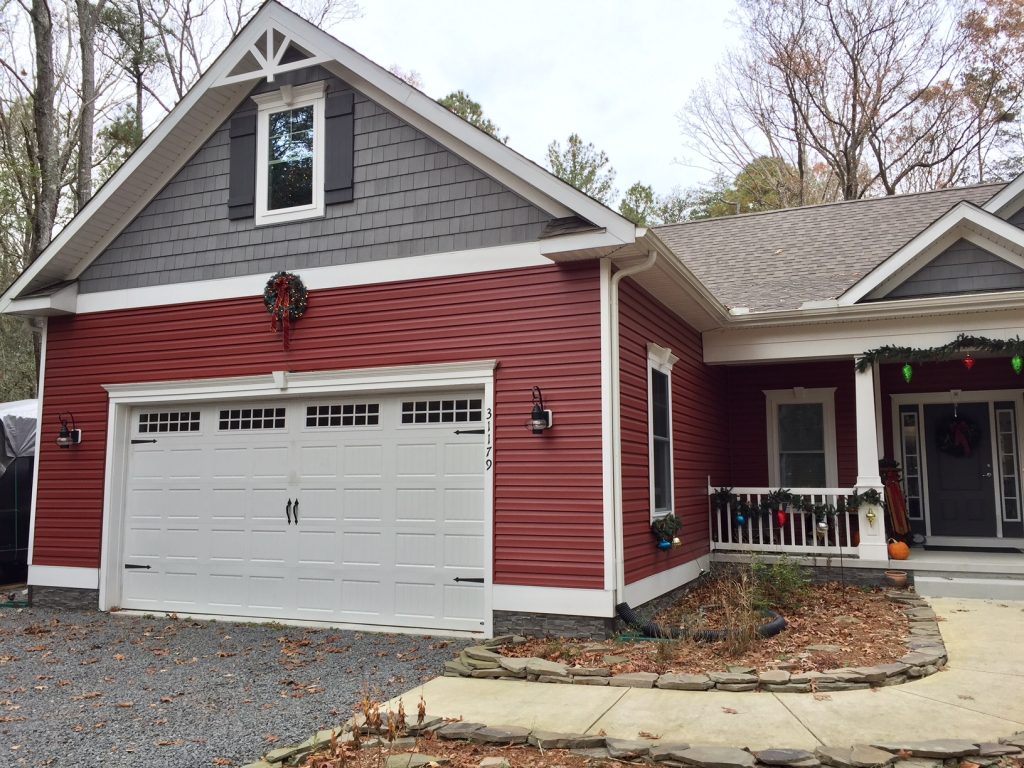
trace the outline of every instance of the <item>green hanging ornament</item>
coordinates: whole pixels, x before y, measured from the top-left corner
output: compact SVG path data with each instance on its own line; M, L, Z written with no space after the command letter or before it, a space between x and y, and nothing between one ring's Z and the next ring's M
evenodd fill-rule
M1011 365L1015 374L1021 374L1024 363L1020 354L1015 354L1011 359Z
M902 368L902 373L906 383L909 384L911 381L913 375L913 371L912 367L909 363L905 363Z

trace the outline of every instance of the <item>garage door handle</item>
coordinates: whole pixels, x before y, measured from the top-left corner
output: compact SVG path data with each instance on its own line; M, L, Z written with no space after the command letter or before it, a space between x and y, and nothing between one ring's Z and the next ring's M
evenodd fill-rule
M290 525L292 521L291 518L292 503L291 499L288 499L286 507L286 515L288 524Z
M297 498L294 502L293 510L294 522L297 526L299 522L299 517L298 513L299 509L299 501Z

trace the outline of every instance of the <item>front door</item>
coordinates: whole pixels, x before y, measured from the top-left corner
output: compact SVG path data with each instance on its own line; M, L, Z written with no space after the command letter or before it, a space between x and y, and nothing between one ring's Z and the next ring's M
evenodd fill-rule
M964 403L955 408L949 404L930 404L924 406L929 501L928 505L932 536L997 537L997 528L991 445L990 403Z

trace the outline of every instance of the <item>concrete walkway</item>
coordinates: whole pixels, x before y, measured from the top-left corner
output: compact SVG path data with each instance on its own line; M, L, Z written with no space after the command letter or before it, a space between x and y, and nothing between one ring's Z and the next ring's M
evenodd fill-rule
M820 745L843 746L870 741L951 738L990 740L1024 731L1024 603L935 597L929 601L942 620L941 630L950 659L946 671L899 686L822 694L701 692L563 685L449 677L436 678L404 695L407 710L422 694L430 714L490 725L513 725L569 733L604 733L611 737L636 739L645 732L669 741L762 749L772 747L812 749Z

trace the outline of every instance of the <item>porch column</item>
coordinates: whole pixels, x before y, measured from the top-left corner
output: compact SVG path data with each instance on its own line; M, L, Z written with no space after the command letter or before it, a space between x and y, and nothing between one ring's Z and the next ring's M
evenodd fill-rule
M862 373L855 370L855 393L857 468L856 492L861 493L873 489L883 493L883 488L879 470L878 430L876 418L875 377L877 373L873 365ZM860 540L859 555L862 560L873 561L887 561L887 552L883 511L879 505L861 505L858 511Z

